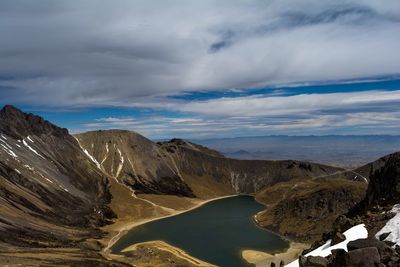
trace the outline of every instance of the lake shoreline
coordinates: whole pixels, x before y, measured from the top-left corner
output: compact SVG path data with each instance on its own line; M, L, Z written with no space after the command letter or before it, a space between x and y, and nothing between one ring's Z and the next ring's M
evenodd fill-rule
M184 250L173 246L161 240L153 240L155 241L150 241L134 244L122 250L121 252L128 252L136 250L138 246L147 244L160 249L163 250L167 251L175 255L176 256L188 261L193 264L197 266L206 267L217 267L217 266L204 261L194 257L189 254Z
M290 247L283 249L269 252L247 249L239 252L240 257L245 263L254 264L257 266L265 266L265 261L270 262L277 260L275 259L283 260L288 264L291 260L295 260L302 251L310 245L307 244L297 243L278 233L262 227L258 223L256 217L257 213L251 216L252 222L256 227L275 235L288 242ZM266 205L256 200L255 195L242 194L237 194L233 195L222 196L205 200L201 200L197 199L198 203L187 209L183 210L179 210L168 215L151 218L132 223L128 223L122 226L118 231L109 241L107 245L103 250L103 255L113 258L119 254L111 251L112 246L116 244L120 238L134 228L151 222L160 220L180 215L199 208L208 203L219 200L229 198L240 196L251 196L260 204L264 206ZM155 240L154 242L166 243L163 246L170 246L174 249L168 249L168 251L178 257L182 257L183 252L190 258L204 263L205 262L192 256L180 248L176 248L167 243L162 240ZM134 247L143 243L137 243L135 244L128 247ZM256 264L262 262L264 265ZM175 252L179 250L179 253Z
M305 249L309 248L312 244L308 244L294 241L278 232L267 228L262 227L259 223L256 217L258 213L263 212L261 211L256 214L252 216L252 220L255 225L261 229L269 232L274 234L278 236L289 243L289 247L285 250L279 250L275 252L266 252L262 251L245 249L241 251L241 256L248 264L253 264L258 267L270 266L271 263L275 263L275 266L279 266L281 261L283 261L285 265L297 259ZM260 201L254 196L255 201L267 208L266 204Z
M305 249L309 247L309 245L304 243L290 242L289 248L282 252L273 253L269 253L261 251L253 250L241 250L241 256L248 264L253 264L258 267L270 266L271 263L275 263L275 266L280 266L280 262L283 261L285 265L297 259Z
M138 222L126 224L119 229L117 234L116 234L108 241L107 246L103 249L103 253L108 254L113 254L111 251L111 247L125 234L132 229L147 223L163 219L168 218L182 214L193 210L199 208L204 205L210 202L222 199L240 196L240 194L233 194L235 195L230 195L222 196L205 200L202 200L198 199L199 203L196 204L188 209L182 210L178 210L168 215L156 217L148 219L143 220Z

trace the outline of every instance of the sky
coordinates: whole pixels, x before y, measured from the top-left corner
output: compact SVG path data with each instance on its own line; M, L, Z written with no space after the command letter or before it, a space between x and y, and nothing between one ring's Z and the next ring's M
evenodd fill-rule
M153 139L178 137L185 138L204 138L275 135L380 134L398 134L400 129L400 0L253 0L162 0L119 0L115 1L97 0L70 1L66 0L1 0L0 6L0 104L12 104L28 112L36 113L74 133L92 130L116 128L133 130Z

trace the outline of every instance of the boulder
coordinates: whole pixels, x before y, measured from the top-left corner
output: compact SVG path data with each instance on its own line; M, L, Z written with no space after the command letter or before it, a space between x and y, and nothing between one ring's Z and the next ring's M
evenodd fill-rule
M378 251L382 260L382 262L386 262L389 258L395 254L395 251L384 242L380 241L375 238L367 238L365 239L360 239L352 241L347 244L347 247L349 252L353 250L371 247L375 247Z
M353 250L348 252L345 256L345 262L343 266L348 266L348 267L352 266L367 267L375 267L373 266L379 267L381 262L380 259L380 255L377 248L375 247L368 247L366 248L362 248Z
M331 255L329 257L329 266L332 267L340 267L345 265L345 255L348 253L343 249L335 249L331 251Z
M299 263L300 267L327 267L328 265L328 261L326 258L318 256L310 256L306 257L304 256L300 256L299 261Z

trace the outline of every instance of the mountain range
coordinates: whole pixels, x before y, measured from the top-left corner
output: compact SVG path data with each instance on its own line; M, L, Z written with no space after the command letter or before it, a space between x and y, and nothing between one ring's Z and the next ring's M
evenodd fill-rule
M393 173L393 155L388 156L354 170L297 160L245 160L228 158L218 151L181 139L175 139L156 143L134 132L121 130L102 130L70 135L67 130L56 126L40 117L23 112L8 104L0 112L0 263L8 264L60 266L131 266L131 261L108 253L107 249L116 233L120 234L125 223L169 214L192 207L198 201L229 195L246 194L256 195L258 200L267 205L266 211L256 217L262 226L300 240L316 241L325 229L317 229L309 239L304 237L310 232L305 229L295 235L292 230L309 218L310 210L314 210L315 221L323 222L327 229L331 229L336 218L345 213L362 201L367 189L368 205L397 186L397 180L392 184L383 183L378 176ZM297 218L297 222L291 225L282 225L288 215ZM289 191L298 186L297 193L283 198ZM262 214L276 214L269 223ZM366 190L370 177L375 177ZM283 192L270 198L274 192ZM397 191L390 197L398 197ZM305 197L309 202L301 202Z

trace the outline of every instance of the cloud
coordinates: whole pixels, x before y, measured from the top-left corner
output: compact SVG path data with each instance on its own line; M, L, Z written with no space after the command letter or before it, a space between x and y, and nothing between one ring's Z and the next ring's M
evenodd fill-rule
M0 96L4 102L19 103L42 106L128 106L140 100L146 102L157 96L174 95L189 91L208 90L244 89L282 83L351 79L400 73L400 56L397 49L400 39L400 5L398 1L363 0L359 1L274 0L266 1L156 1L122 0L117 2L85 0L81 1L51 0L28 1L20 0L5 0L0 2L0 35L8 37L0 39Z
M278 96L274 97L268 96L251 96L213 99L206 101L194 101L183 104L177 104L174 108L181 111L198 113L212 117L256 116L295 115L293 114L305 113L309 114L326 110L336 110L336 112L344 109L348 110L354 108L359 110L368 109L373 109L377 104L380 108L382 105L389 109L391 108L390 104L398 105L400 102L400 91L369 91L367 92L333 93L329 94L304 94L284 97Z
M205 101L175 102L168 102L168 110L173 110L176 114L171 114L167 117L154 115L133 117L106 117L83 125L84 130L97 129L122 128L137 131L151 138L167 138L178 137L193 138L239 136L250 136L280 134L302 135L307 134L331 134L335 133L358 134L397 134L400 129L400 91L369 91L365 92L331 93L327 94L305 94L281 97L277 96L263 95L213 99ZM167 105L167 104L156 102L153 106L158 107ZM183 118L181 114L190 114ZM159 114L166 113L160 109ZM152 103L146 103L147 107Z

